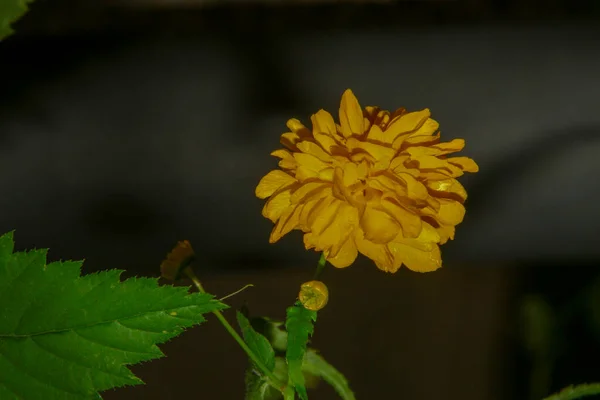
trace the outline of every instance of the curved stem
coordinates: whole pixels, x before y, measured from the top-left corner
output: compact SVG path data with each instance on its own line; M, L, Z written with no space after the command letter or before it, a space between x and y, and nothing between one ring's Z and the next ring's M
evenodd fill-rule
M248 346L233 327L229 323L219 310L213 312L213 313L229 333L240 346L248 356L262 372L266 376L270 379L272 385L279 390L283 390L285 392L288 388L285 384L279 381L275 376L262 362ZM200 281L194 273L190 266L183 271L192 281L200 293L206 293Z
M326 265L326 257L324 252L322 252L320 257L314 277L315 280L318 279L318 278L324 269Z
M283 392L284 400L295 400L295 391L293 386L288 380L288 384Z

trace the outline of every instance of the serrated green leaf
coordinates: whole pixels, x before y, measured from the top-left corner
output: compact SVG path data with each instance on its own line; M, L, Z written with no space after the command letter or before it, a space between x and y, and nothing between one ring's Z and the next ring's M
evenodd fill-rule
M238 311L237 314L237 320L243 335L245 341L249 347L257 356L264 365L269 371L273 371L275 364L275 355L274 351L266 337L255 331L246 317Z
M0 236L0 396L2 400L21 399L100 399L98 392L112 388L143 383L125 366L164 356L157 345L178 335L186 328L204 321L202 314L227 307L208 294L188 294L187 287L158 286L157 279L135 278L120 282L120 271L114 269L80 277L81 262L57 262L46 265L46 250L13 253L12 233Z
M591 384L572 385L565 388L558 393L551 395L543 400L573 400L577 399L596 395L600 395L600 383L595 383Z
M301 305L298 301L294 306L288 308L286 315L286 327L288 334L286 357L288 368L288 376L296 391L302 400L308 400L302 368L303 361L309 337L313 334L314 328L313 324L316 320L317 316L317 312L308 310Z
M344 376L313 349L310 349L305 353L302 371L321 378L331 385L342 399L347 400L355 400L355 397L349 386L348 382Z
M27 5L34 0L0 0L0 41L13 33L13 30L10 25L21 17L26 13L28 9Z

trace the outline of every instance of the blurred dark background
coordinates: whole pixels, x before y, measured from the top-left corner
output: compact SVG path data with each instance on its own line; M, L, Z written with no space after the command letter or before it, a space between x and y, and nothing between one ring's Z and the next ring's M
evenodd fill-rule
M476 158L482 171L463 180L469 193L466 218L453 242L443 246L444 269L424 276L404 270L390 277L363 258L349 270L326 272L332 300L320 316L313 344L348 376L359 399L534 399L572 383L600 380L600 298L597 294L600 259L600 16L599 0L339 1L66 0L38 1L16 26L17 34L0 43L0 73L3 78L0 114L0 231L14 230L18 249L50 247L49 259L86 259L85 272L109 268L125 269L127 275L157 275L161 259L179 239L192 241L207 288L222 296L250 282L257 286L232 300L234 307L248 302L251 312L282 318L285 307L293 301L298 285L311 277L318 255L304 251L300 235L293 233L274 246L267 243L271 224L259 214L263 203L253 196L259 178L277 164L268 153L277 148L288 117L305 121L321 107L336 114L342 92L351 87L363 106L430 108L446 139L466 138L466 155ZM245 357L212 318L206 326L193 330L164 347L167 358L134 368L149 385L106 393L105 399L242 398ZM533 320L548 324L551 338L531 338ZM323 385L311 398L334 399L334 393Z

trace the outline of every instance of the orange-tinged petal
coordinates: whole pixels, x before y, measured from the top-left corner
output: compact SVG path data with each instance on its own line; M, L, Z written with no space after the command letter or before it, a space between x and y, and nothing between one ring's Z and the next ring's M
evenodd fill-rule
M364 233L364 237L365 239L377 244L382 244L387 243L395 238L398 234L400 230L400 225L387 213L369 206L368 205L365 209L360 222L360 226Z
M475 161L470 158L466 157L451 157L453 158L448 158L446 161L451 164L455 165L461 168L463 171L470 172L474 173L479 171L479 168Z
M296 182L296 179L292 176L285 172L280 170L273 170L263 177L257 186L255 190L255 195L259 198L263 199L268 197L272 195L278 190L282 188L292 184Z
M327 261L337 268L344 268L350 266L355 260L357 258L358 252L357 246L356 246L353 235L349 235L347 239L343 243L341 247L334 256L330 255L327 256Z
M362 135L364 132L364 125L363 112L358 101L350 89L347 89L342 96L339 112L341 131L342 135L346 138L348 138L354 134L357 135Z

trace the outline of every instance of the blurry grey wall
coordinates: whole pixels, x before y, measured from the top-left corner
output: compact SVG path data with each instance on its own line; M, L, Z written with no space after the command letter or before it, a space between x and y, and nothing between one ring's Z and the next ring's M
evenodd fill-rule
M249 33L240 37L168 35L65 39L57 38L41 43L16 37L0 44L2 68L14 76L7 84L0 114L0 230L15 230L18 247L49 247L54 258L90 258L93 267L154 268L176 240L189 239L202 259L212 266L264 266L313 262L317 256L306 252L298 235L290 235L274 246L267 243L271 224L259 214L263 203L254 197L254 188L261 176L277 165L269 153L277 148L288 118L296 117L307 123L311 114L323 107L336 115L341 93L351 87L363 105L378 105L386 108L431 109L445 140L461 137L467 140L465 153L478 161L481 172L465 180L469 195L467 216L454 241L443 247L446 263L457 261L569 260L575 262L600 258L600 179L600 30L591 26L485 27L449 27L351 32L347 31L307 32L298 21L290 30L269 38Z

